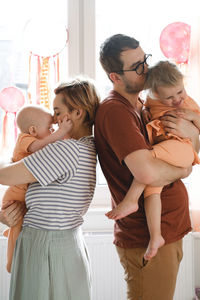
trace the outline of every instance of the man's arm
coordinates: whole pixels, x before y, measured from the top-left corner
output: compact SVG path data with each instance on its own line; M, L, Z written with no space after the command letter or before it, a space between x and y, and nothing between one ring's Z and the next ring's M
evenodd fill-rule
M125 160L124 160L127 166L130 170L134 177L138 182L146 185L159 186L163 186L171 183L181 178L187 177L191 172L192 168L185 169L176 167L168 164L156 158L154 158L149 150L143 149L145 150L138 150L133 152L126 156Z
M27 169L23 162L19 161L20 162L13 163L0 169L0 184L5 185L12 185L25 184L35 182L37 181L30 171Z
M161 118L162 123L166 132L174 134L182 138L189 138L191 141L196 152L199 152L200 147L199 136L199 129L189 120L185 119L181 117L177 117L177 115L176 111L171 111Z

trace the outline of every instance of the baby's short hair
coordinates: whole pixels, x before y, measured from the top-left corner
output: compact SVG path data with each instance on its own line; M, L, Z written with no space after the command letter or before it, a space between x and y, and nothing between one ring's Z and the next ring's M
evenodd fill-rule
M51 113L46 109L38 105L27 105L25 106L24 106L19 110L17 114L16 121L17 125L21 132L25 133L29 133L29 130L30 126L35 126L39 125L40 122L42 122L42 117L44 113L49 114Z
M178 84L180 80L183 80L183 75L179 70L176 65L168 61L161 61L154 65L155 66L149 68L146 82L145 83L145 89L149 89L153 92L157 92L157 88L161 86L163 87L167 87L174 86Z

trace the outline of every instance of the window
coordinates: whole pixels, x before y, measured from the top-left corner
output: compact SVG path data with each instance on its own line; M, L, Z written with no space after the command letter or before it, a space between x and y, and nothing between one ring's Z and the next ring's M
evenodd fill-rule
M67 39L67 33L66 29L67 25L67 0L50 1L45 0L41 1L11 0L1 2L0 39L0 45L1 49L0 56L0 90L6 87L14 86L21 89L20 90L24 93L26 103L30 89L28 92L28 85L30 82L30 52L34 56L52 56L59 53L60 65L60 79L66 78L68 76L67 59L67 47L66 43ZM6 153L4 153L7 158L11 156L15 141L14 131L10 128L14 126L14 114L8 112L7 117L8 122L7 127L9 135L9 141L7 141ZM2 134L5 130L2 128L6 110L5 112L1 106L0 111L0 138L2 142ZM32 73L37 72L32 65ZM35 93L32 97L35 98Z
M192 0L189 5L187 0L181 1L175 1L171 0L164 3L162 1L154 0L150 1L144 0L137 2L130 0L120 1L112 0L108 1L104 0L95 0L95 33L93 37L95 46L95 78L98 84L102 98L106 96L111 88L111 83L101 66L99 62L99 52L100 46L105 40L105 39L114 34L121 33L132 36L139 40L143 50L147 53L152 53L153 63L159 60L167 60L160 48L159 41L160 35L163 29L169 24L176 22L183 22L194 27L199 22L198 5L198 0ZM197 181L199 177L199 168L197 165L190 176L184 180L184 182L188 190L190 198L192 201L192 207L199 207L198 192L198 185ZM200 77L196 76L197 70L193 73L196 77L192 77L193 86L188 82L192 80L188 76L186 65L181 65L181 70L186 76L187 83L186 87L190 96L200 103L200 96L199 84L198 84ZM100 197L102 203L106 203L107 199ZM103 180L100 182L105 182L104 176L98 175ZM94 45L90 45L91 49L93 49ZM97 188L99 185L99 180L98 182Z
M102 98L106 95L111 88L111 84L105 73L99 63L99 48L106 38L117 33L123 33L134 37L140 41L142 47L146 53L152 53L154 61L166 59L161 50L159 44L159 39L161 31L169 24L175 22L184 22L191 25L198 16L198 4L199 0L183 1L170 0L165 2L154 0L150 1L146 0L137 1L127 0L122 1L116 0L68 0L44 1L8 0L1 3L0 34L0 44L1 48L0 59L0 89L7 85L13 84L19 87L27 94L28 76L28 51L25 37L27 33L26 29L31 20L43 20L44 27L49 28L45 25L50 21L52 29L52 24L62 24L66 25L69 35L69 40L66 47L62 50L61 79L72 77L79 74L86 74L96 80ZM107 188L105 179L98 164L97 169L97 187L93 206L103 207L110 205L110 195ZM197 184L193 181L193 184L197 190ZM0 118L4 117L1 110ZM188 187L191 181L187 179ZM197 80L195 86L199 86ZM57 35L61 34L58 29ZM45 35L43 41L48 37ZM191 93L196 89L191 89Z
M68 44L66 44L68 36L66 29L67 27L67 0L46 1L32 0L28 1L24 0L8 0L6 1L1 1L0 6L1 10L0 27L0 90L12 86L20 89L25 97L25 103L28 102L29 66L29 62L30 50L33 55L46 56L50 56L59 53L60 65L60 80L64 80L68 75L68 69L67 65L68 55ZM6 111L0 107L0 161L10 161L15 143L14 121L15 117L13 113L6 114ZM6 147L2 149L4 133L5 128L7 128L6 137ZM0 186L0 200L6 188L5 186ZM7 121L6 127L2 126Z

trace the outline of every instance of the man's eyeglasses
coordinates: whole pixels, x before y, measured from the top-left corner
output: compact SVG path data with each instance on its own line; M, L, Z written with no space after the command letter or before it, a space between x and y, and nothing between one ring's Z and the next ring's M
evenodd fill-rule
M131 69L127 70L122 70L116 71L116 73L121 74L123 74L125 72L130 72L135 71L138 75L142 75L144 72L144 66L147 65L148 67L149 62L148 64L149 59L153 56L150 54L145 54L145 56L144 61L140 62L137 66Z

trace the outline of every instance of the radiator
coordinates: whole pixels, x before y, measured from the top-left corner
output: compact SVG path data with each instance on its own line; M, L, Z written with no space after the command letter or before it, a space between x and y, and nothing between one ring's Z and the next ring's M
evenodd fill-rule
M10 275L6 270L6 255L7 239L4 238L0 236L0 300L8 300L8 293L9 289Z
M87 244L91 260L92 275L93 283L93 293L92 300L126 300L126 287L123 278L123 270L119 262L119 260L114 247L112 243L113 237L111 233L88 233L84 236ZM194 237L193 234L189 234L184 239L183 245L184 257L181 263L178 276L174 300L190 300L195 299L194 291L200 280L199 276L200 264L199 254L200 248L200 240L199 235ZM8 274L5 269L6 243L6 239L0 237L0 300L8 300L9 281L10 279ZM194 256L195 252L197 256L197 260L194 261Z

